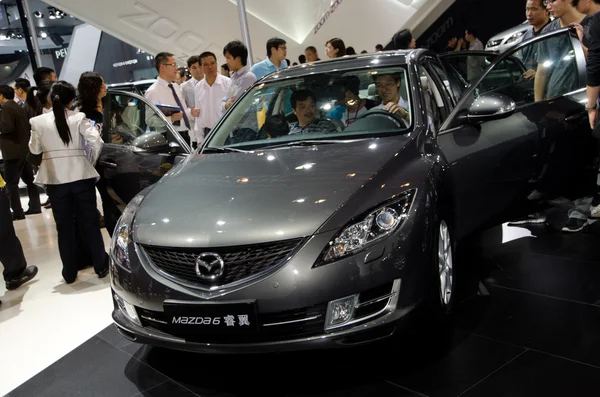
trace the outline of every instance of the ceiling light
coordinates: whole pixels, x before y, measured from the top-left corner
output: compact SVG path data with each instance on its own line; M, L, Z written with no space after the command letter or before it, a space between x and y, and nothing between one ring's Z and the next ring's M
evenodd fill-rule
M43 14L39 11L35 11L34 14L35 17L38 18L43 18Z
M40 35L42 39L46 39L48 36L49 35L45 32L44 31L40 32Z

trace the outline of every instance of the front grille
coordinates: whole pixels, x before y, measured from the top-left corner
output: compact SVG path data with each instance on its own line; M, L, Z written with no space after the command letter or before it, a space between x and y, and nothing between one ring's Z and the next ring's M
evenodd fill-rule
M183 327L175 327L164 323L169 321L164 312L158 312L137 308L143 327L150 327L177 337L184 338L187 342L210 343L256 343L272 341L280 341L313 336L324 333L325 315L327 304L321 304L310 307L275 313L258 313L259 330L256 334L244 335L228 335L195 333ZM285 322L295 321L291 323L267 326L265 324L285 323ZM297 321L310 318L312 319L304 321Z
M256 245L199 249L186 249L166 248L150 246L142 246L154 266L173 278L201 286L209 287L217 285L222 286L236 282L270 269L288 259L301 244L304 239L295 239L283 241ZM213 281L203 280L196 274L195 263L198 255L205 252L220 254L225 264L225 269L222 276Z

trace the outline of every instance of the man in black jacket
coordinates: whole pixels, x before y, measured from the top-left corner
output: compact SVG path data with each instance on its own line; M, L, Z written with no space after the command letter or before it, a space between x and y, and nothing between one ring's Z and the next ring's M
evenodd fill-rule
M596 12L590 17L592 18L589 29L589 38L590 44L588 48L587 69L587 95L588 101L586 107L588 113L590 125L594 132L595 138L600 138L600 126L598 126L598 99L600 91L600 12ZM592 201L590 210L592 218L600 218L600 185L598 191ZM592 0L596 3L600 3L598 0Z
M5 165L5 177L14 219L15 220L25 219L25 215L41 213L41 205L39 191L34 182L33 170L31 164L26 161L30 136L30 128L29 121L26 111L14 101L14 89L7 85L0 85L0 105L2 105L2 112L0 116L0 147ZM29 198L29 211L24 212L21 204L18 184L21 178L27 186Z
M592 16L592 20L590 25L589 32L591 42L588 49L587 70L587 94L588 102L587 107L591 129L592 127L593 130L596 125L598 113L598 99L600 92L600 13L597 13Z

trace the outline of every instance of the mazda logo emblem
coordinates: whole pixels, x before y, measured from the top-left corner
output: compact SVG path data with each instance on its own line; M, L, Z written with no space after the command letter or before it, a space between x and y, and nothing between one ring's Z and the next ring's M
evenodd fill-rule
M195 265L195 269L196 273L201 279L206 280L214 280L221 276L224 272L225 268L225 264L221 256L215 253L202 253L197 257Z

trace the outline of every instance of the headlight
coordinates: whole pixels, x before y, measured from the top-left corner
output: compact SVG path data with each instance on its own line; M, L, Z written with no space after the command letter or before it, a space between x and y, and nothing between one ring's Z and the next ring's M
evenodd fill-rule
M489 41L486 46L488 48L496 47L502 43L502 40L492 40L494 41Z
M518 32L510 37L506 42L506 44L514 43L515 42L521 38L524 34L526 32Z
M370 211L365 215L361 217L359 221L354 221L343 229L328 245L325 249L317 265L326 264L352 254L360 250L370 243L380 239L392 233L407 218L409 209L411 205L417 189L414 189L403 193L389 202L379 206L374 210Z
M111 250L110 254L115 263L120 266L129 271L130 269L129 252L128 248L131 241L132 226L135 215L145 195L139 194L130 201L119 219L113 233L111 244Z

